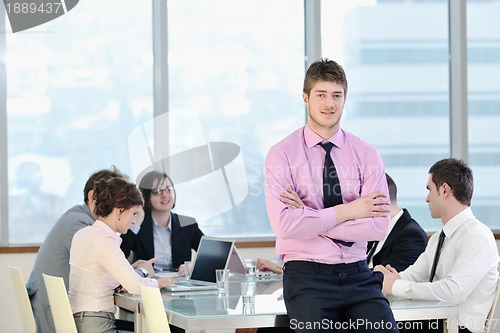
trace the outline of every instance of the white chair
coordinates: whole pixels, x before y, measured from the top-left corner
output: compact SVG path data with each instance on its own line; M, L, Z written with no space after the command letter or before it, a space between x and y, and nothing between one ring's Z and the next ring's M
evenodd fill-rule
M65 285L63 278L43 274L43 277L47 291L48 296L56 331L56 333L77 333L76 325L74 320Z
M141 302L143 318L142 323L146 325L147 330L144 332L153 333L170 333L170 329L168 320L166 314L165 309L160 290L159 288L140 285Z
M493 316L494 316L497 305L500 295L500 278L498 279L496 288L495 297L493 303L486 320L485 327L485 333L492 333L497 323L494 320Z
M9 264L9 268L13 284L16 297L22 320L23 330L24 333L36 333L36 328L34 316L29 298L22 273L21 269L18 267L10 266Z

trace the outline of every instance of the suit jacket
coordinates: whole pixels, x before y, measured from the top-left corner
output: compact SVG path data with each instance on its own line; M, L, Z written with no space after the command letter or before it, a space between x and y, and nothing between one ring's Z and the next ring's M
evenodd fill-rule
M173 267L177 268L186 261L191 260L191 249L197 250L203 233L199 228L195 219L191 217L176 214L172 212L171 219L171 241L172 263ZM153 220L152 215L150 210L146 210L144 220L137 235L130 230L125 234L121 235L122 240L121 248L128 259L131 250L134 254L133 259L134 262L139 259L148 260L154 257ZM180 219L185 226L181 227Z
M402 271L414 263L419 256L426 248L428 237L420 225L414 220L406 209L403 209L403 214L397 221L387 237L385 242L379 252L374 254L373 259L373 265L385 265L389 264L399 272ZM374 244L376 242L368 242L368 252Z

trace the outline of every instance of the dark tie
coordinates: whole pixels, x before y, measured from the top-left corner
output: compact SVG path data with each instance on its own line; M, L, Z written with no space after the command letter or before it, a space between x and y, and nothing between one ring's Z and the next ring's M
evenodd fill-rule
M319 144L326 152L326 154L323 172L323 180L324 208L332 207L339 204L343 204L341 189L338 177L335 166L331 157L331 151L334 144L330 142L323 143L325 144L319 143ZM331 239L336 243L341 244L345 246L351 247L354 242L348 242L336 239Z
M432 282L434 278L437 266L439 259L440 253L444 242L445 236L443 229L440 234L436 250L433 263L430 274L429 282Z
M368 253L367 258L367 263L369 264L371 259L373 256L378 245L379 241L375 241L367 243L372 245Z

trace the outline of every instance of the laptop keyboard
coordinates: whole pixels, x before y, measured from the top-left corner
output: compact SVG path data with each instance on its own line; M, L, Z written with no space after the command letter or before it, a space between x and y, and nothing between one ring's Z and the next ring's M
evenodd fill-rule
M206 286L206 284L197 283L188 281L178 281L177 285L178 284L184 286Z

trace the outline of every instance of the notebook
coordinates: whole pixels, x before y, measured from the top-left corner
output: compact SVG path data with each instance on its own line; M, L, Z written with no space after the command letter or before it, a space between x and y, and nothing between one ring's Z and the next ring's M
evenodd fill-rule
M246 270L244 262L238 252L235 246L233 248L230 259L227 267L231 273L236 274L241 274L246 275ZM257 270L256 274L256 278L261 279L281 279L283 275L268 271L261 271Z
M229 269L231 273L236 274L243 274L243 276L246 272L245 266L243 261L240 256L235 246L233 246L227 268Z
M193 265L191 276L189 280L180 280L176 283L165 287L166 290L173 291L191 291L198 290L217 289L215 273L215 269L223 269L227 267L234 247L234 240L230 240L203 236L201 240L197 251L197 255Z

